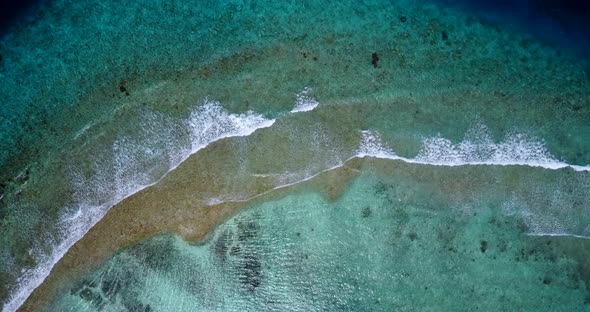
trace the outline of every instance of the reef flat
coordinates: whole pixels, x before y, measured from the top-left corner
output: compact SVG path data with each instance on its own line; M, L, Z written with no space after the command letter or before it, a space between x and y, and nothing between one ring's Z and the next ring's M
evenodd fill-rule
M509 297L539 292L539 287L556 287L542 294L548 303L561 292L571 297L571 308L587 304L585 248L589 236L590 78L588 62L522 33L431 2L393 1L276 3L271 1L159 2L110 3L54 1L32 23L7 36L0 47L0 92L8 101L1 107L0 140L1 187L0 296L4 310L81 309L121 308L128 295L83 290L73 286L133 257L135 249L157 242L154 255L178 248L207 253L226 229L237 226L238 220L260 210L264 220L280 220L279 216L263 217L292 201L310 202L293 210L305 214L314 206L331 207L351 200L346 194L364 194L368 205L355 204L340 217L358 234L345 236L336 225L325 227L324 234L334 235L334 245L368 236L362 224L375 214L368 203L400 214L375 225L379 232L397 231L395 240L430 237L432 241L400 261L410 263L453 242L445 251L449 266L432 266L434 275L496 249L500 241L511 242L495 258L503 260L502 272L519 271L523 288L512 288ZM401 197L399 205L376 203L384 197L366 188L383 178L390 189L419 179L423 184ZM235 295L236 302L186 301L186 309L208 303L215 309L254 309L263 303ZM435 239L436 233L417 229L410 233L397 217L432 229L446 220L454 225L453 238ZM394 262L377 265L370 256L345 262L351 271L355 261L373 264L358 271L373 274L396 267ZM471 285L494 265L489 258L465 274L465 285ZM321 299L316 308L358 309L369 301L331 303ZM331 268L310 266L326 295L339 292L323 283ZM527 297L521 303L523 309L558 308ZM408 298L382 279L378 293ZM445 214L431 220L418 213L424 209ZM411 308L407 299L378 306ZM439 306L441 301L423 301L423 309ZM502 289L515 282L505 278L494 287ZM314 297L305 297L303 308L313 308ZM141 307L157 307L149 295ZM516 261L537 257L542 264ZM316 254L320 262L331 261L325 254ZM469 307L494 308L471 301ZM437 300L445 297L441 280ZM572 273L567 277L551 272L561 270ZM530 283L540 276L549 283ZM287 291L312 291L307 286ZM302 217L293 226L311 221ZM171 258L170 267L183 264ZM217 274L228 274L220 264ZM173 309L162 302L158 309ZM400 210L417 218L405 218ZM481 289L494 285L491 279Z

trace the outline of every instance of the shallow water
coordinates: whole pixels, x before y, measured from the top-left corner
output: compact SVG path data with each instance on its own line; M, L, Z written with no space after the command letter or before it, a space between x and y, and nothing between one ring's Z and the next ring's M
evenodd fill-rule
M449 169L423 170L431 173L416 173L413 165L382 163L375 168L369 163L364 174L355 180L337 200L332 201L312 191L300 192L250 208L221 225L204 245L193 245L171 235L157 236L119 253L93 273L85 276L58 299L50 309L54 311L137 310L277 311L392 310L412 311L419 310L454 311L474 310L497 311L507 310L580 311L587 309L588 291L582 278L584 258L560 253L563 244L573 243L526 236L522 218L505 213L496 192L489 190L473 194L443 192L442 185L452 183L452 177L477 172L476 170ZM433 176L441 176L441 180L427 181ZM499 187L489 182L489 188Z
M407 309L464 308L470 291L497 297L468 303L469 307L500 311L516 303L524 309L578 310L588 303L586 261L569 246L583 247L590 234L590 77L588 63L566 49L545 44L532 35L482 20L468 12L424 2L394 1L276 3L271 1L159 2L125 4L54 1L29 24L7 36L0 48L0 92L8 101L0 107L0 152L1 174L0 296L4 310L13 311L27 300L23 310L37 310L53 300L52 309L137 309L174 310L175 301L186 309L255 309L266 304L271 311L294 303L290 294L300 299L300 309ZM239 231L240 220L253 220L265 234L243 243L250 253L224 256L228 262L216 262L215 244L226 231ZM320 263L264 270L262 264L282 257L287 243ZM382 202L384 195L370 189L377 183L405 189L398 204ZM296 226L318 226L307 246L287 239ZM448 239L457 249L445 251L446 266L427 262L419 271L417 259L432 258ZM491 252L496 241L504 240L508 246L492 260L472 262L491 253L479 251L485 239ZM254 266L265 278L240 284L240 265ZM396 170L357 167L360 157L376 157ZM112 274L122 274L120 292L100 291L98 286L113 280ZM435 240L434 228L449 223L454 237ZM326 182L319 174L329 169L341 172L350 166L351 171ZM420 276L414 282L386 273L404 269ZM405 244L381 254L394 232ZM199 240L219 225L204 246L196 247L182 240ZM540 261L522 261L519 251L531 249ZM502 298L494 288L506 290L504 305L488 306ZM472 269L453 276L447 272L469 265ZM342 261L345 273L335 273L335 261ZM431 293L419 291L426 280L432 284ZM462 291L449 295L445 281ZM152 275L132 275L138 267ZM523 274L516 284L506 276ZM535 248L541 241L557 247ZM533 294L541 292L545 301L534 300ZM292 215L294 223L278 225ZM144 257L163 259L154 265ZM298 190L303 180L311 189ZM327 218L337 223L314 224ZM552 272L572 272L567 278ZM382 213L388 218L365 218ZM211 285L218 277L225 282ZM362 175L350 183L351 175Z

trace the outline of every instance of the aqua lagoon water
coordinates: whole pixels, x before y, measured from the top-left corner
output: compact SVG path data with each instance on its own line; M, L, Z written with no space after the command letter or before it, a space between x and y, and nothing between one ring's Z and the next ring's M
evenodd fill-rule
M50 311L398 311L590 311L590 66L580 54L518 28L478 18L474 12L431 2L393 1L334 2L306 1L297 3L257 1L113 3L53 1L28 24L12 30L0 45L0 91L4 99L0 114L1 179L0 296L5 312L37 306L29 296L54 274L68 275L67 270L50 271L65 257L75 257L80 268L41 307ZM188 241L179 236L190 227L212 226L198 220L143 232L116 246L116 251L93 260L70 252L92 227L102 232L109 213L151 189L162 194L152 206L169 221L197 207L216 207L226 202L245 202L240 210L216 226L202 241ZM354 178L321 179L324 174L340 174L354 171ZM249 203L250 198L275 192L267 201ZM175 198L165 189L174 188L188 197ZM140 219L144 208L140 205L129 213Z

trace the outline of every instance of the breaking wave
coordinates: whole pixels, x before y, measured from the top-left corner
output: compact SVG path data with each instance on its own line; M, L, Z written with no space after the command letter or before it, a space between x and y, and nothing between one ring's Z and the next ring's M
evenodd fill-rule
M307 87L305 87L301 92L297 94L296 102L294 107L291 111L291 113L301 112L305 112L310 111L316 108L319 104L319 102L313 98L310 94L312 92L311 88Z
M440 137L427 138L423 140L421 149L414 158L410 158L399 156L390 148L385 145L378 134L370 130L362 131L361 143L357 153L360 158L365 156L394 159L411 163L438 166L492 165L505 166L516 166L514 165L537 167L554 170L565 168L570 168L576 171L590 171L590 166L582 166L569 164L558 160L552 156L541 141L531 138L525 134L515 133L508 134L502 142L495 143L484 125L479 125L476 131L471 130L461 142L454 144L450 140Z
M138 125L141 129L139 136L122 136L114 142L111 149L102 155L97 155L93 167L95 174L87 178L81 170L73 166L72 180L74 185L74 201L62 216L58 226L58 239L53 239L53 248L47 255L42 247L34 248L31 252L38 264L35 268L23 270L18 282L17 288L4 307L4 311L15 311L25 301L35 288L39 286L48 275L52 268L75 243L115 205L124 199L154 184L190 156L213 142L229 137L246 136L261 128L269 127L276 121L252 112L241 114L230 114L216 101L206 100L193 110L188 120L176 120L154 112L145 113Z

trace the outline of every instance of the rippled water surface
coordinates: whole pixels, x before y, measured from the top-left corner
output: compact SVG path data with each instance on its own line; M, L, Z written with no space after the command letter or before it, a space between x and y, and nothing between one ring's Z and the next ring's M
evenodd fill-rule
M590 311L590 65L578 49L505 22L520 16L518 11L501 20L449 2L415 1L157 1L125 3L57 0L44 3L28 20L9 29L0 46L0 165L0 300L4 311L329 311L336 310L359 311ZM583 11L566 24L561 13L541 11L544 17L530 20L557 23L567 39ZM518 9L539 9L533 0Z

